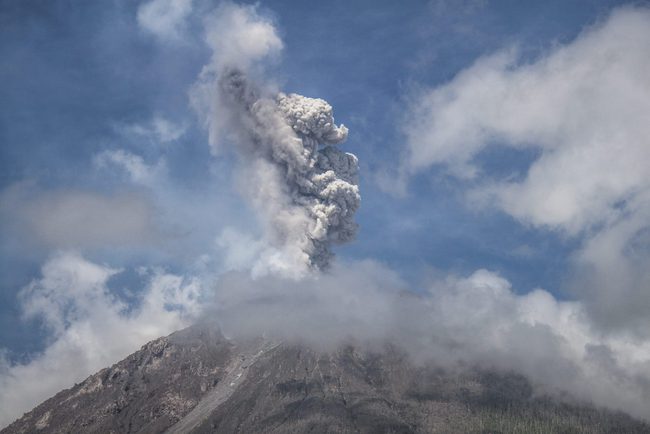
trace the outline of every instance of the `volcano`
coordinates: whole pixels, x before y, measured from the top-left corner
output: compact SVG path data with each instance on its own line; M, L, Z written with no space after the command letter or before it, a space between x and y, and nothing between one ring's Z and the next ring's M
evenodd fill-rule
M214 325L196 325L150 342L128 357L47 400L4 429L0 433L376 433L505 433L510 432L649 433L650 425L625 415L560 398L537 395L526 379L514 373L492 372L467 368L450 371L431 364L415 363L396 347L388 345L380 350L349 344L332 351L318 350L304 345L266 338L235 340L225 338Z

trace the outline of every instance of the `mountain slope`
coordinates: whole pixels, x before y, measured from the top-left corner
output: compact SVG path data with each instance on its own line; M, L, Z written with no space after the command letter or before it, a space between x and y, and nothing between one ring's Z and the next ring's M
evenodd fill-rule
M430 432L597 432L649 433L650 426L624 415L535 397L528 382L518 375L477 372L454 374L434 368L413 365L403 354L389 346L379 354L346 346L334 352L319 352L306 347L261 339L243 342L228 341L211 326L195 326L151 342L124 360L46 401L5 429L0 433L116 433L301 432L343 432L392 433Z

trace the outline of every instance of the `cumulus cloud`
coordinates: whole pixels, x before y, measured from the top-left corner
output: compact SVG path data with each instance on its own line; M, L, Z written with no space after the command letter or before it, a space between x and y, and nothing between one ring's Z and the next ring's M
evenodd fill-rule
M186 19L192 11L192 4L193 0L151 0L140 5L137 14L137 21L141 28L161 39L165 41L178 41L182 39Z
M524 295L516 294L507 280L492 271L479 270L467 276L448 276L425 283L423 292L413 293L395 272L373 261L337 264L327 273L309 274L299 281L271 274L256 280L248 271L223 273L207 294L205 283L197 278L185 278L158 270L149 270L147 284L136 307L127 308L126 303L108 289L108 281L121 271L93 263L73 252L55 254L43 267L42 276L25 287L19 295L25 318L40 318L54 338L45 351L25 364L11 364L4 358L0 372L0 424L7 423L41 400L128 354L148 340L170 332L204 316L217 320L226 335L233 338L255 337L262 334L290 342L304 343L323 350L331 350L344 343L353 343L377 350L388 342L403 349L419 363L431 362L453 370L462 366L520 372L528 377L537 391L623 411L642 418L650 418L645 404L650 398L650 342L640 342L630 335L607 336L592 327L583 304L575 301L560 301L541 288Z
M591 304L597 320L603 314L610 317L609 324L624 323L623 316L630 315L637 325L643 315L631 305L650 307L647 270L650 263L647 245L638 249L638 234L648 230L648 197L650 190L650 122L650 82L647 77L650 66L647 48L650 44L650 8L624 7L613 11L607 19L585 30L573 42L553 48L530 64L520 60L515 49L503 51L480 59L449 82L415 98L410 107L404 129L407 138L408 152L403 162L403 172L412 174L432 166L441 167L451 175L466 181L469 203L496 206L525 224L555 230L570 236L587 237L575 258L582 277L590 274L609 278L588 284L583 280L574 284L584 296L597 301ZM534 156L531 166L524 168L523 175L498 180L481 170L481 153L497 146L530 151ZM606 299L618 299L612 306ZM522 168L511 166L512 173ZM605 313L606 307L616 313Z
M50 344L40 353L27 362L14 364L3 358L0 362L0 426L4 426L46 398L137 350L144 343L188 325L200 314L202 288L198 280L184 278L157 270L148 272L148 283L135 307L129 305L109 290L108 281L121 271L91 262L74 252L62 252L52 256L42 267L42 276L23 288L19 296L25 319L40 319L51 339Z
M636 335L645 340L650 339L650 278L650 190L626 205L625 213L612 223L605 226L586 239L584 243L572 256L573 274L570 279L569 288L575 294L581 296L596 322L605 330L633 330Z
M272 23L258 13L255 7L225 3L207 22L207 41L214 51L212 61L204 69L192 92L194 104L207 125L213 150L223 143L233 144L240 159L239 180L245 197L250 200L262 221L270 248L264 250L257 269L300 276L312 269L326 269L332 257L331 245L351 240L357 231L353 216L359 206L360 198L357 183L358 161L354 155L340 151L334 146L347 139L347 127L335 125L332 107L323 100L276 92L264 82L258 86L250 76L271 56L276 54L283 46ZM218 30L218 39L213 34L213 27Z
M645 120L650 112L650 89L646 75L650 61L645 55L650 38L650 10L625 8L617 10L603 23L587 30L571 43L557 48L531 64L518 64L515 50L505 51L479 60L448 83L429 92L414 102L406 128L409 153L405 163L410 172L436 164L444 165L455 175L467 178L482 176L473 158L485 148L495 144L517 148L533 148L541 151L524 180L497 184L482 192L490 192L502 208L518 218L539 225L546 225L577 231L617 215L617 204L650 187L647 164L650 154L647 138L650 128Z
M37 245L53 248L92 248L96 247L153 244L162 237L156 228L156 219L153 205L144 197L131 193L115 193L110 195L80 190L42 190L32 183L17 183L4 190L1 195L0 215L7 238L20 237L20 244Z
M650 396L650 342L640 343L628 334L608 338L592 328L583 304L573 301L559 301L541 288L524 295L515 294L507 280L488 270L479 270L466 277L452 276L429 282L424 292L416 294L392 271L371 261L344 265L336 264L330 273L309 276L298 282L273 276L253 281L248 273L227 273L218 282L211 317L218 318L224 332L230 337L250 337L264 333L292 342L303 342L328 351L345 342L377 348L388 342L399 346L420 362L432 361L444 367L475 366L485 369L513 370L527 376L539 392L571 397L581 401L626 411L638 417L650 418L646 404Z
M101 168L116 168L125 172L133 183L137 184L148 185L150 186L160 181L160 177L165 175L166 169L165 161L162 158L152 165L146 163L142 157L122 149L107 150L100 153L95 156L93 162L96 167Z
M144 139L149 143L157 145L164 145L177 140L183 136L187 129L187 125L180 123L176 123L159 115L154 115L149 122L130 124L121 124L116 126L116 130L121 133L132 138L135 142Z

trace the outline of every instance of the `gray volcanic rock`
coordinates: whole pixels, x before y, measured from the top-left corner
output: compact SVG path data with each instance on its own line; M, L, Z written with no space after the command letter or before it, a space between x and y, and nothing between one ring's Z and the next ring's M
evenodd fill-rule
M89 377L85 381L59 393L43 403L6 428L1 433L65 432L74 433L86 432L95 433L161 432L177 421L197 405L201 397L224 375L223 370L232 355L232 344L223 338L214 328L202 327L187 329L150 342L124 360Z
M195 326L149 343L136 353L46 401L5 429L0 433L214 433L304 433L404 433L505 432L649 433L650 426L622 414L535 397L528 382L522 376L474 371L451 373L429 366L416 366L401 352L389 346L379 353L346 345L333 352L317 351L301 345L291 345L266 339L237 342L226 340L213 325Z

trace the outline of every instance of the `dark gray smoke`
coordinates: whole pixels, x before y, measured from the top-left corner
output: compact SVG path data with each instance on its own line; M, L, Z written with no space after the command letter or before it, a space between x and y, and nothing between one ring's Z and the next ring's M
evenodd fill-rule
M234 68L225 68L218 78L218 98L225 107L229 118L226 124L231 141L235 144L243 164L245 193L262 216L272 245L277 249L277 255L268 259L272 269L300 275L307 269L323 270L329 266L333 256L332 245L349 241L354 238L357 230L353 217L360 204L358 184L358 159L352 154L341 151L334 146L346 140L348 131L344 125L338 126L334 123L332 108L326 101L293 94L266 95L251 82L242 70Z

